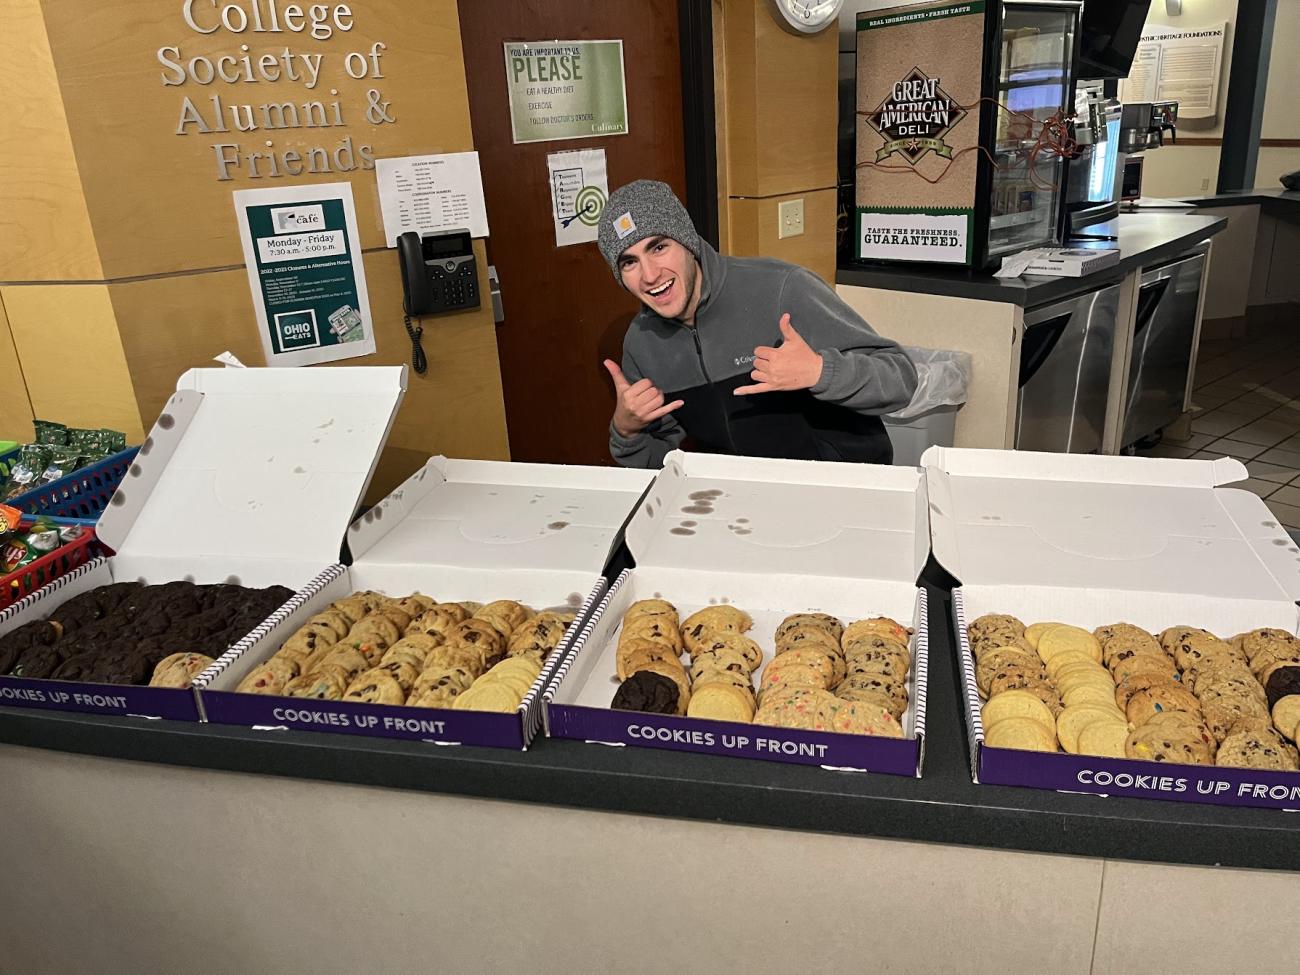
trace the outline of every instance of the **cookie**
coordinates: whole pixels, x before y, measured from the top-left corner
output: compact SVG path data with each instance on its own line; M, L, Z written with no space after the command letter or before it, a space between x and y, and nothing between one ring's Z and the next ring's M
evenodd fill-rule
M1122 759L1126 757L1125 746L1129 733L1129 729L1126 723L1121 721L1095 721L1087 724L1078 735L1077 746L1077 754L1087 756L1104 757Z
M1031 718L1014 716L1005 718L985 729L985 743L988 747L1049 752L1056 752L1057 744L1054 734L1046 729L1039 721Z
M1193 714L1199 714L1201 710L1200 701L1185 687L1170 685L1157 685L1138 691L1130 696L1124 711L1128 721L1136 727L1142 725L1152 716L1161 712L1176 711L1183 711Z
M704 635L704 639L697 642L692 655L692 661L697 654L706 654L725 649L739 653L745 661L750 673L756 671L762 663L764 653L758 643L743 634L726 631L714 631Z
M680 714L678 707L680 692L678 685L668 677L649 671L638 671L622 682L615 693L610 707L619 710L664 714Z
M285 684L298 675L298 667L289 660L273 658L251 670L236 688L236 692L270 695L282 695Z
M975 669L976 683L981 693L988 696L992 680L999 672L1009 667L1014 667L1040 675L1045 675L1041 662L1035 655L1017 648L1001 648L987 654L977 661Z
M420 666L407 660L403 660L399 658L380 663L372 672L386 671L398 682L405 695L410 692L415 681L421 672Z
M188 653L176 653L165 658L155 667L149 685L157 687L188 688L193 678L215 662L213 658L204 654Z
M454 647L459 646L474 646L482 649L486 660L489 666L504 657L505 639L491 623L480 619L470 618L453 625L447 634L446 645Z
M1221 743L1244 721L1253 720L1260 722L1267 722L1271 721L1266 704L1253 697L1242 695L1206 699L1202 706L1204 720L1215 740Z
M860 674L849 676L834 688L835 695L847 700L864 699L863 695L882 694L890 700L889 710L899 719L908 707L909 697L906 683L897 679L884 677L880 675Z
M367 658L356 648L349 646L336 646L326 649L324 653L315 657L311 660L307 669L307 673L314 673L327 667L339 667L348 674L350 678L364 671L368 666Z
M530 613L528 609L516 601L510 600L496 600L485 605L474 614L475 618L486 620L497 628L503 637L507 638L520 626L529 619Z
M1024 631L1024 637L1031 647L1036 651L1042 636L1046 631L1061 624L1054 622L1037 622L1026 627Z
M451 667L463 669L473 674L476 678L486 672L489 667L483 648L466 645L457 646L445 645L430 651L425 660L425 670L436 667L444 668Z
M901 738L904 734L902 727L886 707L868 702L855 702L832 698L822 702L820 708L821 721L829 725L828 730L838 733L848 734L873 735L882 737Z
M1283 697L1292 694L1300 694L1300 666L1279 668L1273 672L1262 682L1265 688L1267 702L1270 707Z
M407 634L420 633L445 637L454 625L470 618L470 612L457 603L438 603L414 620L407 629Z
M1079 753L1079 738L1082 732L1094 722L1105 722L1118 725L1127 736L1128 727L1124 716L1114 707L1091 705L1080 705L1066 708L1056 717L1056 734L1061 747L1068 753L1075 754Z
M307 622L307 626L327 627L338 638L345 637L356 621L351 620L348 616L336 610L328 609L310 618Z
M624 680L637 670L652 661L661 660L680 665L680 661L674 649L664 644L647 639L635 638L620 645L616 653L616 673L620 681Z
M488 711L503 713L511 713L517 711L521 702L520 696L514 693L513 689L498 683L477 683L469 689L465 691L456 698L452 705L453 709Z
M820 627L833 636L838 642L845 632L844 624L835 617L828 614L816 612L803 612L789 615L783 619L776 629L774 635L775 641L779 643L785 634L799 626L810 625Z
M386 648L401 639L405 628L399 625L380 611L367 615L360 623L355 624L343 640L350 643L367 642L382 642Z
M1186 718L1155 719L1129 733L1125 743L1124 751L1127 758L1155 762L1202 765L1212 764L1214 759L1214 741L1208 732L1194 723L1194 717L1186 712L1177 712Z
M1287 743L1272 729L1235 731L1227 736L1219 746L1214 763L1220 766L1287 771L1300 770L1296 749Z
M748 614L734 606L716 605L707 607L691 615L681 624L681 637L688 650L693 650L707 641L709 635L723 632L744 633L752 627L752 619Z
M808 664L795 662L781 663L781 658L777 657L763 669L760 685L760 690L781 686L802 686L828 690L830 685L821 668Z
M678 613L676 607L671 603L665 600L656 598L650 598L634 602L624 613L624 620L628 620L643 616L649 616L662 615L670 617L675 628L679 625Z
M338 668L329 668L313 674L301 675L294 678L284 685L283 694L290 697L324 700L340 700L347 688L347 679Z
M671 648L676 656L682 652L683 644L681 634L668 616L662 615L643 616L623 621L619 636L620 645L627 641L638 639L650 640Z
M328 625L319 624L309 624L299 629L286 640L281 649L294 655L305 655L309 658L323 647L335 645L341 637Z
M755 713L753 699L739 688L723 682L712 682L705 685L693 688L692 696L686 712L689 717L750 723Z
M985 614L971 622L967 628L968 635L972 638L991 633L1009 632L1019 635L1023 635L1026 627L1024 623L1014 616L1003 614Z
M791 687L774 690L764 697L762 704L753 717L753 723L767 726L809 730L826 730L828 702L834 702L834 696L823 690L807 687L796 688Z
M371 669L357 676L347 688L342 699L348 701L381 704L404 704L407 695L396 678L386 670Z
M1295 741L1297 737L1297 731L1300 726L1300 695L1288 695L1278 699L1271 709L1271 718L1276 729L1289 739Z
M415 697L431 693L447 697L448 701L470 687L475 679L475 674L462 667L449 667L435 666L425 670L417 677L411 689L410 696Z
M698 679L699 675L708 670L730 670L745 677L747 683L750 669L745 657L737 650L720 644L715 648L693 655L691 659L689 672L692 680ZM829 674L831 668L827 663L826 668Z
M1056 722L1050 709L1036 696L1026 690L1012 690L990 698L980 711L985 728L1009 717L1024 717L1039 721L1046 729L1055 734Z
M1067 624L1060 624L1043 632L1036 648L1037 653L1046 662L1056 655L1065 652L1075 652L1085 654L1100 663L1102 656L1101 645L1090 632Z

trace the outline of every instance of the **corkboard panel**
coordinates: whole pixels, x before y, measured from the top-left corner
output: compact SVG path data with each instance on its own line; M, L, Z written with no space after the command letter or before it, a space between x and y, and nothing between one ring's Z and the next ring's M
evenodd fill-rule
M858 113L856 203L872 209L907 208L970 208L974 206L979 126L984 14L971 14L921 22L905 23L858 32L857 57L857 111L873 111L892 94L895 84L905 80L916 67L928 78L939 78L940 88L958 104L969 108L940 138L952 149L951 160L927 151L913 166L898 151L877 162L876 155L889 140L869 124L866 117ZM872 11L882 17L897 11L914 12L914 7Z
M5 56L0 59L0 90L6 94L0 102L0 281L98 280L103 277L82 189L39 0L6 0L1 21Z
M272 141L276 152L323 147L333 152L349 137L358 166L358 147L366 143L378 157L468 150L472 144L456 3L451 0L371 0L353 7L353 29L316 41L307 33L195 33L182 20L183 5L173 0L117 0L102 5L65 1L46 5L46 24L91 219L107 279L243 264L230 193L234 190L348 180L353 183L363 247L383 246L382 225L373 170L252 178L246 162L225 181L219 180L213 144L238 143L243 157ZM198 57L243 56L240 45L247 44L251 58L291 53L322 57L318 86L307 90L301 60L294 63L303 80L164 85L159 48L179 46L179 62ZM226 105L253 105L254 122L263 122L259 106L266 103L338 102L344 125L235 131L224 132L175 134L187 94L212 124L212 97L219 96ZM379 60L382 79L351 80L343 69L348 52L369 52L376 41L387 45ZM376 88L395 122L371 124L365 116L368 89ZM217 22L215 8L195 3L199 26Z
M836 190L830 189L758 200L748 199L729 200L731 254L738 256L760 256L777 258L808 268L833 286L836 262L835 236L836 216ZM795 199L804 199L805 233L780 240L778 210L779 203Z
M138 443L143 437L143 429L107 286L103 285L44 285L0 287L12 338L25 378L34 416L83 427L107 427L125 432L129 442Z
M837 178L838 76L838 32L833 28L812 36L795 36L779 27L768 4L746 0L723 0L723 65L714 71L726 74L725 147L728 194L732 197L767 197L835 186Z
M436 452L461 457L508 459L508 448L495 334L489 305L478 309L426 318L423 344L430 367L424 377L410 373L408 390L374 484L385 494ZM248 366L265 365L245 269L240 269L112 284L112 300L138 397L140 414L151 420L161 410L181 373L190 368L212 365L212 357L229 350ZM410 362L411 345L404 330L399 266L394 251L381 250L363 255L378 352L334 365L311 368L345 368L349 365L396 365ZM476 242L481 293L487 294L486 265L481 242Z
M0 294L0 439L28 442L34 439L33 414L24 378L13 341L2 298Z

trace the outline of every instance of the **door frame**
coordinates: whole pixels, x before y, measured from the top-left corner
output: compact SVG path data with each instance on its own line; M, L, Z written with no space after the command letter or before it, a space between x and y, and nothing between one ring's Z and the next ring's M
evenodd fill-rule
M715 101L712 0L678 0L679 38L681 72L686 185L685 205L700 236L717 249L719 240L719 225L716 122Z

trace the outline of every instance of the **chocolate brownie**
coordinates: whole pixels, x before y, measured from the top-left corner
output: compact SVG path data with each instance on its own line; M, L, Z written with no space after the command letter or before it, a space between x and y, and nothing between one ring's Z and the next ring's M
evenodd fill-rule
M1300 666L1294 667L1281 667L1274 671L1268 678L1266 686L1267 703L1270 710L1283 697L1293 694L1300 694Z

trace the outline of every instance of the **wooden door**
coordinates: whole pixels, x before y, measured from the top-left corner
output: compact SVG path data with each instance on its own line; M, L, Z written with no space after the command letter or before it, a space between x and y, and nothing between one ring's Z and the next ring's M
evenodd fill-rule
M606 356L620 362L622 337L640 303L620 288L594 242L556 247L546 156L553 152L594 148L605 150L609 190L641 177L667 181L685 202L686 196L681 74L677 0L594 1L590 0L460 0L459 11L475 147L478 151L491 233L486 250L500 277L504 314L497 336L512 459L517 461L610 464L607 432L614 401L610 379L600 363ZM509 41L623 39L629 134L514 145L512 140L503 45Z

